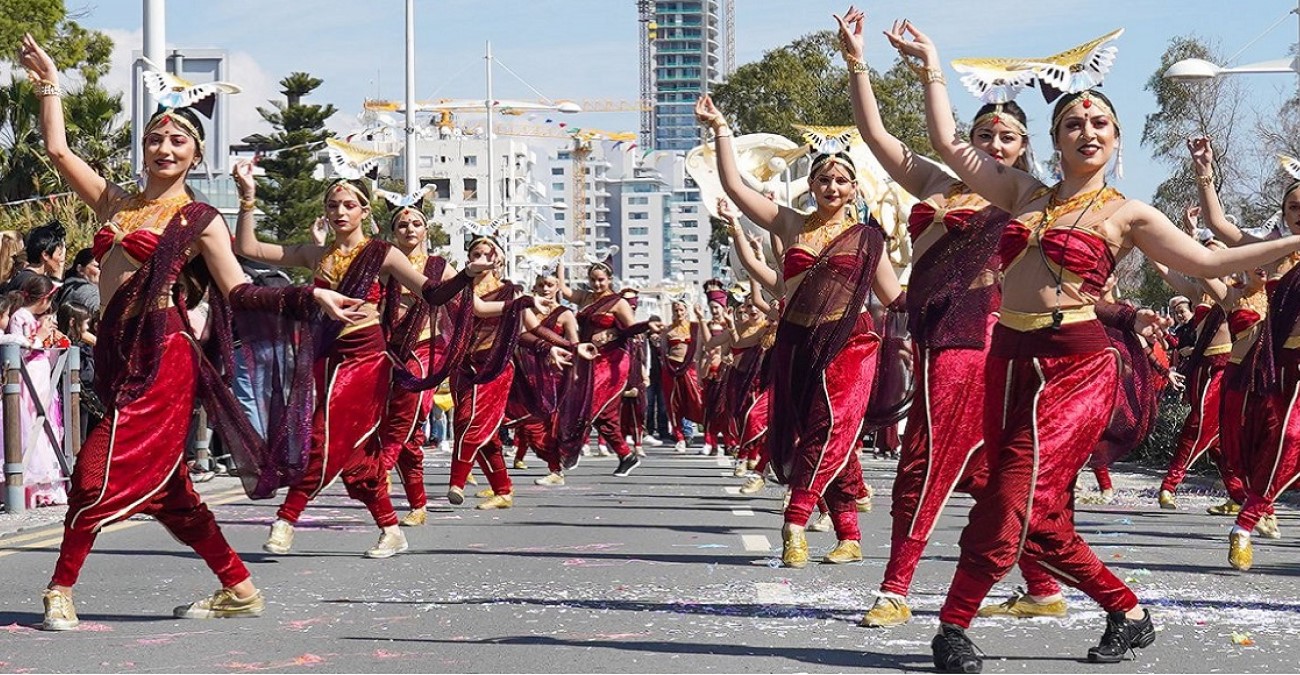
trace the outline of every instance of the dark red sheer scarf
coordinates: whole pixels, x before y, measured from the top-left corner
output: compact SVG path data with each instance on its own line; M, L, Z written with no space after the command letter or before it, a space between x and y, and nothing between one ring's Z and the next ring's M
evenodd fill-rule
M517 396L519 400L533 416L542 419L550 419L557 409L563 375L563 371L553 366L549 361L551 343L543 342L534 349L518 348L514 356L515 368L511 396ZM559 306L542 319L540 327L557 334L561 332L559 326L560 320L571 310L567 307Z
M948 230L914 262L909 282L906 307L910 334L916 343L932 349L949 348L983 349L986 341L987 316L999 305L999 288L995 285L972 289L972 285L983 271L995 264L999 240L1011 216L1005 212L990 205L970 215L965 228Z
M412 391L422 391L438 387L449 375L452 367L462 360L472 340L473 332L473 310L472 289L469 284L453 300L442 306L432 307L422 298L417 296L405 315L399 320L397 316L402 299L402 285L391 277L385 288L383 324L388 327L388 349L395 362L394 381L403 388ZM405 366L426 327L429 329L432 343L423 377L410 371ZM439 256L429 256L422 273L432 283L450 283L441 281L447 265L447 260Z
M1258 338L1228 384L1234 389L1259 393L1277 393L1280 382L1279 369L1283 362L1280 357L1286 341L1300 320L1300 265L1297 265L1275 282L1270 282L1269 303Z
M854 333L872 287L875 271L883 251L885 234L874 218L870 222L857 224L844 232L826 246L785 305L771 356L774 397L769 436L772 464L781 482L787 481L793 466L803 417L811 407L812 397L819 395L827 367Z
M913 362L914 338L908 327L909 313L905 308L910 295L906 291L888 306L881 308L877 302L871 302L873 320L877 328L881 341L875 377L864 421L864 429L873 430L894 425L906 416L913 400L915 382ZM980 320L987 321L987 315Z
M233 355L230 308L225 296L216 289L202 256L188 261L204 230L219 214L211 205L195 202L184 206L163 231L153 255L120 287L106 306L94 355L102 373L94 384L101 399L115 407L126 406L158 382L160 359L169 317L179 312L187 333L194 335L188 321L185 286L208 293L210 338L202 347L196 392L216 433L241 468L242 487L251 498L272 497L278 487L293 483L300 477L306 456L295 447L273 445L254 428L232 393ZM286 293L303 294L298 290L286 289ZM154 309L172 303L174 308Z
M747 348L744 348L734 360L725 383L726 390L725 395L731 417L738 421L742 419L750 401L751 395L759 384L764 362L764 348L757 344Z
M564 380L557 407L556 422L553 430L562 459L568 466L580 450L593 423L592 412L595 378L595 362L576 357L570 375ZM580 335L588 338L599 330L592 323L594 316L610 313L622 298L617 294L609 294L592 302L577 313ZM598 348L602 357L627 349L627 340L616 338Z
M494 330L495 334L491 347L487 348L487 354L479 356L477 352L471 353L466 349L461 357L450 363L452 367L461 366L469 384L479 385L493 380L502 373L514 354L519 343L520 323L526 304L517 302L522 293L522 287L505 280L500 287L483 296L482 300L490 302L500 301L506 305L504 311L500 316L491 318L473 317L471 304L471 318L466 322L471 327L467 333L472 336L483 330ZM471 303L473 298L467 298Z
M1227 319L1227 313L1220 305L1215 304L1205 315L1192 352L1184 362L1184 374L1190 378L1205 361L1205 353L1222 325ZM1190 386L1187 393L1192 395Z
M1164 379L1156 370L1146 348L1139 337L1131 328L1137 313L1134 308L1117 303L1119 323L1130 327L1125 329L1109 324L1104 328L1119 356L1119 375L1111 418L1108 426L1099 440L1091 461L1092 466L1107 466L1124 458L1150 434L1157 420L1159 397Z

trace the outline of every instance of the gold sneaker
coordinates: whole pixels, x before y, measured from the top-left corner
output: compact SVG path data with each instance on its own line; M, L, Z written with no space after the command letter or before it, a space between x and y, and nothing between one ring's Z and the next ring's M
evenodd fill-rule
M399 525L405 527L413 527L426 525L427 519L427 511L425 507L412 510L399 521Z
M478 481L472 473L467 476L466 481L467 485L474 485L474 486L478 485Z
M545 486L561 486L565 485L565 476L561 473L549 473L548 475L535 480L533 484Z
M747 468L751 471L755 470L757 468L759 461L758 459L748 459L746 463Z
M1115 496L1114 488L1108 488L1101 491L1098 499L1101 504L1110 504L1114 502Z
M1276 540L1282 538L1277 519L1275 514L1269 514L1260 518L1255 528L1256 533L1267 538Z
M889 627L901 625L908 623L912 616L911 610L904 599L882 596L878 596L873 606L863 617L859 622L859 626L873 628Z
M762 475L756 474L749 478L739 490L740 493L748 495L760 492L766 486L766 480Z
M1158 504L1161 509L1170 510L1177 510L1178 507L1173 493L1167 490L1160 490L1158 496Z
M43 592L44 618L40 629L47 631L68 631L75 630L80 623L71 597L56 589L48 589Z
M277 519L272 525L267 541L262 546L263 550L273 554L282 555L289 553L291 549L294 537L294 525L282 519Z
M384 559L407 551L409 546L404 534L399 530L392 531L383 530L376 545L363 553L364 557L374 559Z
M870 512L872 509L872 498L869 494L868 496L855 500L856 504L856 510L859 512Z
M496 494L492 488L486 488L475 493L476 498L484 499L493 497Z
M806 531L821 532L826 532L831 530L833 526L833 520L829 513L821 513L820 516L806 527Z
M209 597L190 604L176 607L173 613L176 618L193 619L234 618L249 618L261 616L265 609L265 601L260 591L255 592L251 597L243 599L237 597L232 589L222 588Z
M807 541L803 530L791 530L783 533L783 542L782 563L784 567L800 569L805 567L809 560L809 551Z
M859 541L853 540L844 540L838 542L837 546L826 554L822 562L825 564L843 564L862 561L862 555Z
M1222 504L1213 506L1207 508L1207 513L1212 515L1229 516L1235 516L1240 512L1241 506L1230 498L1228 498Z
M528 467L524 460L516 460L513 464L513 468L517 470L527 470Z
M1241 571L1246 571L1250 569L1253 563L1253 548L1250 535L1243 532L1233 532L1230 536L1230 545L1228 558L1232 567Z
M1036 617L1061 618L1067 616L1068 606L1064 598L1048 603L1035 602L1022 588L1017 588L1010 599L1002 603L984 606L980 608L977 615L984 618L995 617L1029 618Z
M513 498L512 494L506 494L502 495L493 495L487 500L477 505L475 509L482 510L505 509L513 507Z
M447 497L450 504L455 505L461 505L464 501L464 489L460 487L452 486L448 488Z
M733 471L733 476L738 477L743 477L749 474L749 469L746 462L742 461L736 464Z

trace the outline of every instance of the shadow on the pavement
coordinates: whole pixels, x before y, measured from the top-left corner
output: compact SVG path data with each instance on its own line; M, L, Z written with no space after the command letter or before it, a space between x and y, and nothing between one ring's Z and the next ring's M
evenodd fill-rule
M494 551L478 548L467 550L424 549L418 551L412 548L409 554L416 555L453 556L466 555L478 557L489 556L508 556L512 557L578 559L589 561L606 560L626 564L637 562L655 564L714 564L730 566L753 567L750 561L763 556L752 552L743 552L739 555L724 556L697 554L646 554L638 555L593 553L569 551Z
M883 653L853 650L787 646L775 647L754 647L730 644L698 644L685 642L616 640L609 641L567 640L544 636L518 636L477 640L450 640L403 638L342 637L341 640L364 641L409 642L429 644L463 645L468 644L568 647L583 649L599 647L626 651L690 655L741 656L789 660L841 669L858 668L879 668L907 671L930 671L931 657L927 654L909 654Z
M78 618L84 622L107 623L138 623L171 622L178 620L169 613L163 614L111 614L78 612ZM16 625L29 628L38 629L44 617L39 609L39 597L35 603L36 609L30 612L0 611L0 624L5 626Z
M710 525L701 525L695 526L680 524L639 524L632 526L622 523L609 523L583 522L580 527L585 530L597 528L612 528L626 531L630 527L637 529L658 529L693 533L726 535L751 530L756 528L738 525L732 526ZM572 527L576 524L571 522L549 521L519 521L512 524L522 526L561 527Z

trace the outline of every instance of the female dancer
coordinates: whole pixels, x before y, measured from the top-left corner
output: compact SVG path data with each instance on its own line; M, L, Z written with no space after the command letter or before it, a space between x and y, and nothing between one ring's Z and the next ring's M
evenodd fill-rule
M388 558L408 549L389 495L378 435L389 390L393 366L386 352L387 343L379 309L384 284L391 278L414 293L420 293L430 305L441 306L467 286L470 276L483 272L484 266L469 264L464 275L444 269L441 283L435 283L411 266L407 257L388 243L367 237L362 228L371 215L371 193L365 182L340 179L328 185L323 198L325 217L335 237L327 247L317 244L279 245L258 241L252 209L256 191L251 162L240 162L234 169L242 201L236 232L236 252L248 258L272 265L305 267L314 271L314 284L364 301L359 306L366 318L347 326L330 321L316 326L314 377L315 406L311 421L311 450L303 478L289 489L263 548L272 554L288 554L294 540L294 527L308 503L340 476L350 497L364 503L381 532L377 544L363 553L367 558Z
M581 448L594 425L600 437L620 458L613 476L625 477L640 464L640 459L630 448L620 432L620 399L628 384L631 360L627 352L629 339L646 331L659 329L657 322L634 324L634 314L628 302L612 289L612 268L604 262L595 262L588 269L589 291L568 287L563 263L556 268L562 296L580 307L577 317L580 339L593 344L599 352L592 360L585 357L576 363L573 375L565 387L553 432L557 450L566 468L571 468L579 462Z
M420 526L427 522L427 497L424 485L424 426L433 405L433 390L446 376L448 336L442 332L435 336L435 328L444 332L454 329L452 323L441 323L442 310L430 306L390 277L384 302L384 323L388 331L388 352L395 358L400 358L405 365L393 365L394 373L382 422L377 432L381 449L382 467L385 473L396 468L411 510L398 523L402 526ZM428 279L439 280L452 275L446 260L426 253L427 218L417 206L395 207L388 219L393 245ZM430 379L429 388L415 391L401 385L399 371L411 373L421 379ZM468 301L459 297L455 303L458 309ZM434 376L430 367L440 372Z
M515 355L514 380L507 404L507 419L515 435L516 453L515 468L521 470L525 453L530 448L547 463L548 475L535 480L535 485L560 486L565 484L562 465L551 436L551 424L556 412L566 371L555 367L548 357L552 346L577 345L578 327L574 313L567 307L557 304L555 308L540 319L537 326L520 338L520 346ZM538 272L533 290L535 296L555 300L561 286L554 272L548 269Z
M629 358L629 375L628 382L622 396L620 408L620 428L625 440L637 456L644 457L643 440L646 434L646 425L648 376L649 372L646 359L648 355L647 339L645 335L638 335L629 339L627 347ZM627 285L619 293L628 304L631 310L635 313L639 303L639 291Z
M669 426L675 438L674 450L678 453L685 453L687 440L681 425L685 419L699 424L703 419L703 395L700 385L696 360L697 340L701 332L698 319L693 308L684 300L673 300L672 305L672 320L661 337L659 347L661 386L668 410Z
M1252 530L1279 537L1273 510L1276 499L1300 477L1300 433L1295 418L1296 402L1300 395L1300 275L1300 255L1292 255L1281 262L1277 272L1286 272L1267 281L1268 305L1258 326L1258 336L1235 373L1225 376L1223 425L1225 455L1229 455L1227 425L1234 424L1240 410L1239 452L1242 457L1236 466L1244 472L1247 500L1242 505L1229 539L1229 563L1238 570L1248 570L1253 564ZM1190 142L1202 209L1208 225L1228 246L1241 246L1257 239L1235 227L1225 217L1213 183L1213 152L1208 138L1199 138ZM1282 240L1292 240L1300 230L1300 175L1293 175L1293 181L1283 190L1281 207L1286 228L1293 235Z
M806 566L809 557L805 529L818 500L824 498L833 519L838 543L824 561L834 563L861 560L857 502L864 486L855 446L872 386L879 340L865 306L872 290L885 306L900 298L901 291L887 257L883 256L884 232L866 213L860 220L854 203L857 193L856 168L847 154L822 147L813 159L808 180L817 208L807 215L779 205L746 185L735 162L731 128L707 94L696 102L696 118L714 128L719 172L724 189L743 214L780 239L784 250L785 305L772 354L773 378L771 408L781 413L772 417L769 442L776 475L792 487L783 530L783 565L796 568Z
M228 228L212 206L192 202L185 185L186 174L203 158L203 127L190 109L165 110L155 115L143 126L144 185L139 193L130 193L111 183L70 150L67 141L55 63L30 35L24 37L20 59L37 84L42 137L47 155L62 177L105 225L96 236L96 251L102 267L100 290L107 303L96 346L97 390L109 414L86 438L72 476L59 559L44 599L43 630L71 630L79 626L71 590L101 528L139 513L151 514L177 539L196 550L223 586L213 596L174 609L179 618L251 617L261 615L266 604L241 560L227 543L210 511L193 489L184 459L194 399L225 396L226 411L238 409L208 360L202 359L186 323L186 297L174 290L181 277L215 282L214 304L221 307L223 296L257 295L244 278L232 252ZM356 319L350 303L334 292L297 292L300 304L318 303L339 321ZM214 321L215 346L229 339L229 323ZM243 419L245 440L254 433ZM227 422L238 427L241 421L236 415Z
M1103 565L1073 528L1073 483L1104 429L1117 378L1116 359L1097 316L1097 302L1119 256L1138 246L1152 258L1197 276L1215 276L1277 258L1300 248L1300 238L1268 242L1226 251L1210 251L1194 242L1154 207L1124 197L1106 183L1106 168L1121 138L1112 103L1097 91L1087 90L1060 97L1052 112L1051 137L1061 156L1062 182L1048 187L1026 172L1005 166L957 136L938 55L932 41L905 20L886 33L891 43L907 58L921 59L931 143L962 181L1012 217L999 246L1004 272L1001 314L993 332L986 374L984 425L990 476L986 489L979 494L961 539L962 556L940 617L941 629L932 642L935 665L946 672L978 672L983 662L965 631L984 597L1023 552L1054 576L1084 591L1108 612L1107 625L1099 645L1088 650L1090 662L1118 662L1129 649L1149 646L1156 636L1150 617L1131 590ZM1131 315L1129 321L1151 322L1152 316Z
M1009 216L931 162L923 160L885 128L863 58L863 13L851 7L844 17L836 17L849 75L855 118L862 137L891 178L922 201L915 204L908 219L915 259L906 299L914 351L914 368L917 386L902 442L902 452L893 488L891 551L875 603L860 622L865 627L887 627L907 623L912 615L906 599L917 566L940 515L955 489L973 494L988 481L982 451L983 380L991 318L1000 298L996 245ZM1013 102L983 105L971 123L970 144L1003 166L1028 170L1028 137L1024 112ZM1029 592L1017 594L1010 602L984 608L985 615L1034 616L1063 616L1068 608L1057 584L1038 567L1022 565Z
M703 409L704 444L700 451L700 455L726 454L730 443L730 418L725 394L730 365L728 342L730 338L729 324L733 323L730 297L722 282L712 278L703 285L710 319L705 326L706 339L699 363Z

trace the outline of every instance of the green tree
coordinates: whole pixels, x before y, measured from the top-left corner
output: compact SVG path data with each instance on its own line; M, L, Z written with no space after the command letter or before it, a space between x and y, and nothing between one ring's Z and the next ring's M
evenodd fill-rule
M848 73L841 60L837 36L833 31L821 31L803 36L784 46L766 52L759 61L740 66L725 82L714 90L713 97L720 109L735 123L738 133L774 133L794 139L802 138L794 124L849 126L854 124L850 99ZM897 60L884 74L872 69L871 79L887 128L916 151L934 157L925 126L923 91L912 72Z
M63 0L0 0L0 58L13 63L23 34L30 33L45 47L61 70L78 70L85 81L94 82L108 72L113 42L108 36L98 31L86 29L75 21L76 16L68 12Z
M268 135L259 134L247 137L242 140L258 151L275 151L260 162L267 175L259 180L258 198L266 215L259 228L276 242L300 242L309 239L310 226L320 214L324 185L312 177L317 161L316 157L320 144L334 133L325 128L325 122L337 111L333 105L305 104L301 101L324 82L303 72L295 72L280 81L281 91L287 101L271 101L271 108L258 107L258 113L276 130Z

